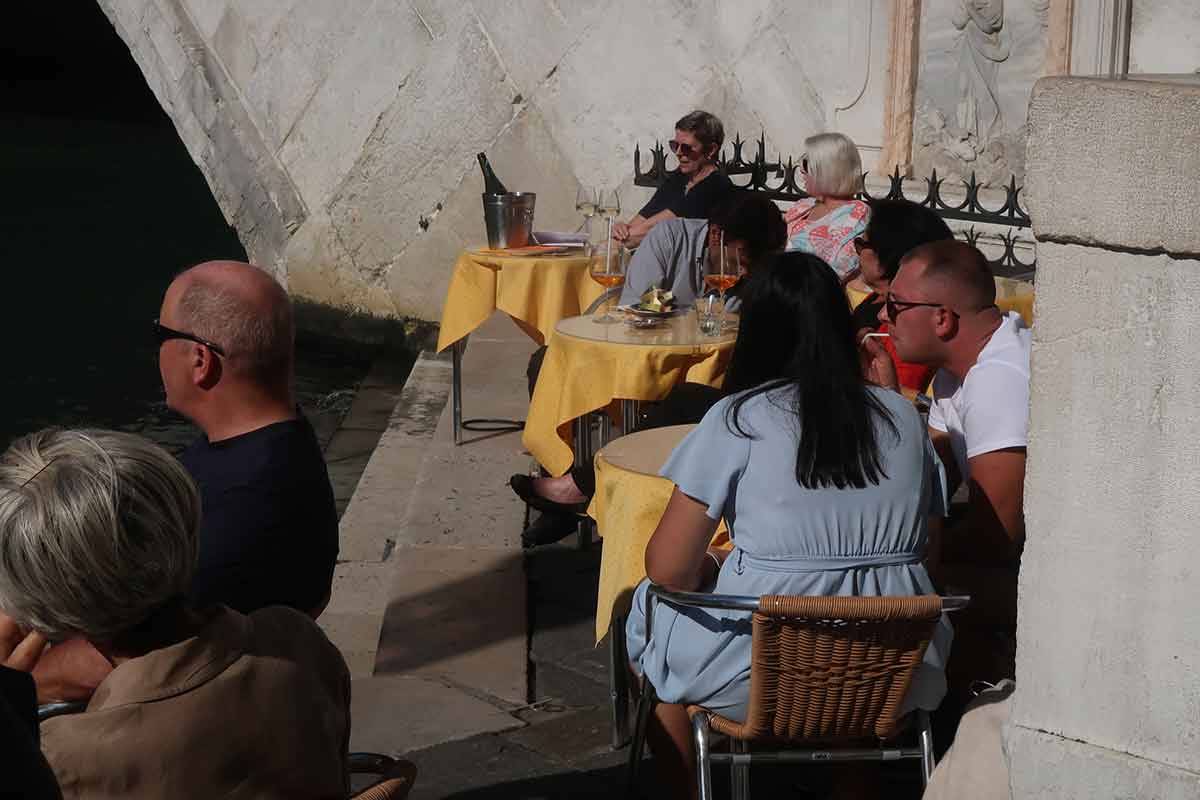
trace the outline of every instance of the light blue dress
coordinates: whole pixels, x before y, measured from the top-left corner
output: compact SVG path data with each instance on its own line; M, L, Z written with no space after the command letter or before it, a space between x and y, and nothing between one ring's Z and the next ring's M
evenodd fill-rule
M864 489L805 489L794 479L799 425L790 402L791 388L787 387L754 396L741 407L742 428L754 436L740 437L726 426L726 411L738 394L718 402L673 452L659 474L673 481L683 493L704 503L711 519L725 518L735 547L719 573L715 593L742 595L910 596L935 592L921 560L927 547L927 516L943 513L945 496L942 471L919 415L908 401L895 392L871 388L891 414L896 427L895 436L882 421L876 423L885 480ZM646 579L636 588L626 628L630 660L647 676L663 702L698 703L732 719L744 720L748 698L751 639L750 614L740 612L674 608L658 601L654 607L652 637L647 641L645 630ZM935 709L945 694L944 668L953 633L944 614L903 709Z

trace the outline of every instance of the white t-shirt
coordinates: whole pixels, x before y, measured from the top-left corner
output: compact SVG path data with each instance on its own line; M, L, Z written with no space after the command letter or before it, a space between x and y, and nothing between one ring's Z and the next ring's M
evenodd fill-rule
M1031 334L1018 313L1008 312L983 349L962 383L944 369L938 371L932 382L933 403L928 418L929 427L949 433L956 462L964 483L969 477L968 458L1002 449L1027 446L1028 432Z

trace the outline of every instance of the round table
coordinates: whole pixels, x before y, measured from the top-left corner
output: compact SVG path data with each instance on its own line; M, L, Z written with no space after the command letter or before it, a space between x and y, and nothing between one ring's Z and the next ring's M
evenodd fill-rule
M609 407L614 400L659 401L674 387L687 381L716 386L721 383L736 339L736 330L732 328L717 336L702 336L699 331L693 310L671 318L658 328L635 329L621 322L597 323L592 316L571 317L558 322L551 336L531 402L522 441L539 463L554 475L563 475L574 463L571 426L573 421L592 411Z
M644 557L646 546L660 520L672 493L675 484L657 475L671 452L696 425L679 425L636 432L614 440L596 453L596 489L587 513L596 521L599 534L604 540L598 589L595 634L598 643L607 633L614 615L623 617L628 611L632 591L645 576ZM717 547L730 547L723 521L711 545Z
M537 344L545 344L558 320L582 313L605 289L589 277L591 259L581 254L518 256L479 250L464 250L455 264L442 312L437 348L439 352L465 337L498 310L505 311Z

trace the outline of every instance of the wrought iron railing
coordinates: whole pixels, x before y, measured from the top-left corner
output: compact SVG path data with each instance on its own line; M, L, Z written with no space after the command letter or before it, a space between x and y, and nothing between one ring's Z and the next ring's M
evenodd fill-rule
M1015 255L1019 240L1015 230L1030 227L1030 217L1020 204L1020 188L1014 175L1004 188L1005 200L999 208L988 208L979 198L981 187L973 171L969 180L962 181L964 196L959 203L948 202L942 196L943 179L934 171L924 179L926 191L922 198L907 196L904 191L904 179L897 168L888 178L890 185L886 195L872 195L865 189L856 196L866 202L883 199L906 199L930 208L944 218L973 223L985 223L1009 227L998 237L1004 253L990 262L996 274L1014 277L1030 277L1036 269L1036 259L1025 264ZM739 189L763 192L770 199L792 201L808 197L798 182L799 165L790 157L784 164L781 155L769 163L765 155L765 138L760 136L753 161L746 161L743 156L744 141L738 135L732 143L732 159L722 150L719 161L720 168ZM635 145L634 159L635 185L655 188L667 179L666 154L661 142L657 142L651 152L653 162L647 171L642 172L640 147ZM962 234L967 243L975 245L982 235L972 226ZM745 175L750 178L743 183L738 180Z

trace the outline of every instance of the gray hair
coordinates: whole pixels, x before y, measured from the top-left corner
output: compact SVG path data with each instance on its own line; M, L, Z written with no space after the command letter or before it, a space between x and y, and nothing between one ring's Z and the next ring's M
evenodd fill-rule
M0 458L0 608L18 623L54 639L81 636L95 642L111 642L146 620L157 608L189 591L197 560L200 505L197 489L183 466L162 448L134 434L102 430L66 430L49 428L17 439Z
M851 139L841 133L823 133L805 139L806 157L808 162L806 188L809 194L820 194L841 198L851 198L862 189L862 162L857 147Z
M179 298L178 311L181 322L189 332L221 346L232 370L262 381L286 381L290 376L294 334L291 304L286 292L272 279L275 290L265 308L237 288L202 275L194 275ZM260 269L246 264L249 269Z
M724 142L724 129L721 120L711 113L701 110L695 110L687 114L675 123L675 128L694 135L703 148L707 149L710 145L715 145L718 154Z

